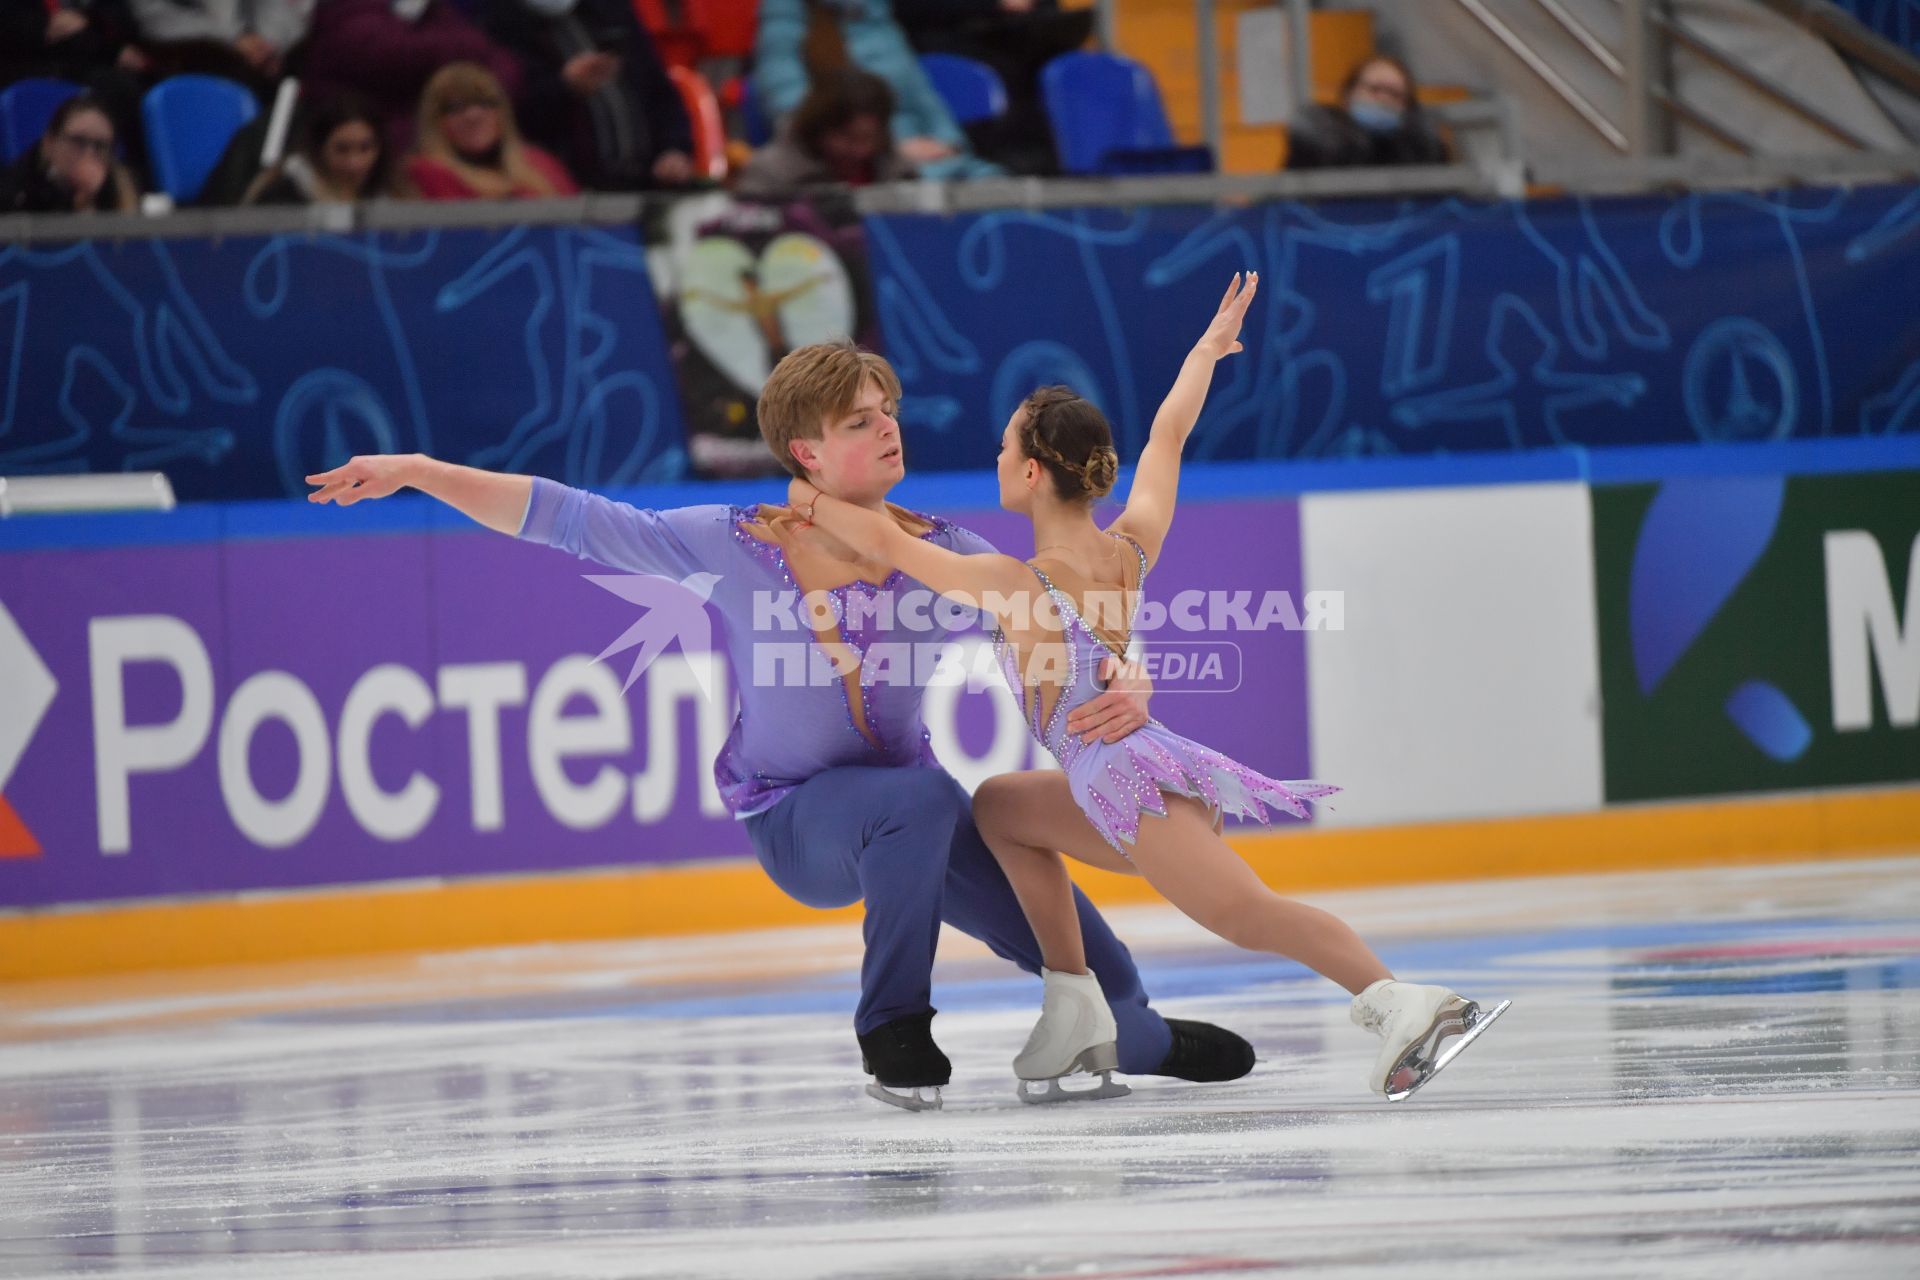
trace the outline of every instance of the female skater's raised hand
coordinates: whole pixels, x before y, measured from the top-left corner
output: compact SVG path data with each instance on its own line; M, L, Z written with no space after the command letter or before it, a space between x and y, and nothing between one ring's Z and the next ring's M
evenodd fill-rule
M1258 272L1235 273L1205 333L1186 357L1174 385L1156 413L1137 466L1125 510L1109 529L1130 536L1142 547L1150 564L1157 559L1176 507L1182 450L1203 406L1217 361L1244 349L1238 338L1248 309L1258 288Z
M1243 276L1237 272L1225 292L1210 326L1197 345L1197 349L1205 351L1217 360L1245 350L1238 338L1247 310L1257 289L1259 273L1251 272Z

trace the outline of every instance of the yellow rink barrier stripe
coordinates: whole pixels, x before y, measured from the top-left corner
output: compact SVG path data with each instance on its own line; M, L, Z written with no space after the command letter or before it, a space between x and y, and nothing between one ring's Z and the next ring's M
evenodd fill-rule
M787 899L751 861L351 887L0 915L0 981L369 954L740 930L859 919L858 906L823 913ZM1231 841L1268 884L1286 892L1495 877L1606 872L1906 853L1920 846L1920 787L1621 806L1585 813L1369 828L1266 832L1236 836ZM1076 867L1076 878L1101 905L1152 901L1152 890L1137 879Z

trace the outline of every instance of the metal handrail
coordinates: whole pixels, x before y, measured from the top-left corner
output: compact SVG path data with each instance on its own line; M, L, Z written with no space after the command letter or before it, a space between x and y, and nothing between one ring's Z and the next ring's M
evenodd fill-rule
M1562 75L1554 66L1479 0L1456 0L1461 6L1599 134L1618 151L1624 154L1631 150L1625 132Z
M1704 59L1713 63L1759 92L1796 113L1845 144L1857 150L1870 150L1870 145L1866 140L1824 114L1810 103L1769 80L1766 76L1739 58L1721 49L1685 23L1664 15L1650 14L1648 20L1665 34Z
M1527 180L1569 194L1649 192L1677 188L1703 190L1826 183L1841 185L1920 180L1920 149L1800 155L1702 156L1623 160L1543 159L1525 167L1501 164L1352 168L1235 175L1177 175L1081 179L979 179L963 182L909 182L863 187L851 193L851 205L859 214L951 214L1093 207L1177 205L1241 205L1263 201L1455 196L1481 200L1522 194ZM108 242L191 237L362 234L366 232L538 226L638 225L653 205L688 197L594 195L540 200L443 202L375 201L362 204L189 209L158 216L129 213L0 215L0 245L90 241Z
M1624 62L1558 0L1534 0L1537 4L1565 30L1598 62L1624 86L1628 79ZM1653 85L1648 88L1652 98L1675 116L1708 134L1723 145L1744 155L1753 155L1756 149L1737 134L1661 86Z
M1827 0L1757 0L1772 10L1826 41L1841 53L1920 99L1920 58L1876 32L1843 8Z

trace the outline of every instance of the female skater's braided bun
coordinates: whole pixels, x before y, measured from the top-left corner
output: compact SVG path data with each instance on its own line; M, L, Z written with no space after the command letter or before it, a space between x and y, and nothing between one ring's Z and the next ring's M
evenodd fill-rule
M1111 491L1117 477L1118 460L1109 425L1098 408L1064 385L1040 388L1027 398L1018 435L1024 454L1042 464L1053 481L1056 494L1064 501L1094 502Z
M1085 465L1082 472L1084 483L1091 497L1096 499L1104 496L1111 491L1117 478L1118 462L1117 451L1109 445L1095 450Z

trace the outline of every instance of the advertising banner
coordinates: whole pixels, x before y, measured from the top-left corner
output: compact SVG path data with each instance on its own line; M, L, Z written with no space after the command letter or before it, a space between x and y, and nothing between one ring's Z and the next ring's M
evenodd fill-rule
M1305 587L1340 591L1347 603L1344 630L1307 632L1314 765L1319 776L1347 789L1323 811L1327 825L1370 825L1593 810L1602 802L1589 499L1583 484L1554 483L1306 495L1301 501Z
M1618 801L1920 780L1920 470L1872 474L1704 477L1596 488L1593 496L1607 800Z
M0 552L0 907L685 861L747 854L746 834L721 805L710 767L730 728L739 673L718 653L669 647L623 692L632 654L595 661L640 615L635 605L585 577L606 571L558 552L429 518L395 529L403 498L376 507L251 514L249 534L209 540ZM1191 504L1149 583L1145 640L1168 655L1152 711L1167 724L1281 778L1309 775L1302 626L1337 621L1323 603L1301 601L1298 508L1288 501ZM1037 762L1017 706L994 675L928 690L924 711L934 751L965 784ZM999 512L943 512L1020 555L1031 551L1026 522ZM962 646L969 670L993 670L988 639L975 634Z

